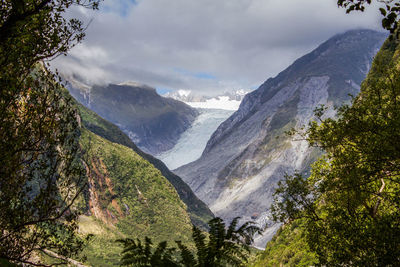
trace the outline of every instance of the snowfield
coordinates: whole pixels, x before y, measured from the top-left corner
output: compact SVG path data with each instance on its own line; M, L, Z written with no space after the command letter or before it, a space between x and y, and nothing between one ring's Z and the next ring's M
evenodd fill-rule
M206 101L202 102L187 102L185 103L189 105L196 108L211 109L220 109L234 111L238 110L238 109L240 105L241 101L236 100L232 100L227 96L220 96L216 98L207 99Z

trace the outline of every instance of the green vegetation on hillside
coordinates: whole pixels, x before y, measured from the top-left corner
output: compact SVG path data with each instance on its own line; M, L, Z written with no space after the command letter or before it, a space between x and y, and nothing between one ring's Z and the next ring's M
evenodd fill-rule
M288 177L279 184L273 209L275 219L285 222L302 218L304 223L299 226L304 233L304 239L311 251L315 252L320 265L389 266L397 266L400 261L400 209L398 203L400 203L400 135L400 49L398 39L390 38L384 45L374 60L370 73L362 85L360 94L354 99L351 106L344 106L339 110L337 119L321 119L323 108L315 112L321 123L311 122L305 136L310 144L322 148L326 153L319 161L313 164L310 179L305 179L299 173Z
M303 221L294 221L293 223L282 226L270 242L266 245L265 251L259 252L257 256L250 265L252 267L277 267L283 266L298 267L315 266L318 262L316 255L309 248L305 238L305 234L303 228Z
M132 142L128 136L124 133L115 125L102 118L94 112L88 109L82 105L78 104L83 124L88 130L114 143L120 144L130 148L161 171L162 174L175 188L183 202L187 205L191 220L196 225L205 228L207 227L207 222L213 218L214 216L205 203L200 200L193 192L190 188L181 178L170 171L163 162L142 151Z
M190 232L192 225L186 210L186 206L180 199L175 189L162 175L156 168L131 149L122 145L110 142L83 128L81 139L81 143L86 155L87 173L89 188L86 197L91 218L82 217L80 226L84 232L95 234L87 250L88 262L94 265L101 262L103 266L117 263L119 248L113 242L118 238L124 237L137 238L152 237L155 241L170 240L181 240L186 244L190 243Z
M126 235L122 233L112 225L108 225L100 220L95 218L94 216L82 215L79 218L79 233L86 235L91 235L90 242L88 242L84 249L82 253L87 257L85 264L92 266L117 266L119 263L119 259L121 251L122 251L120 247L115 241L115 240L126 237Z

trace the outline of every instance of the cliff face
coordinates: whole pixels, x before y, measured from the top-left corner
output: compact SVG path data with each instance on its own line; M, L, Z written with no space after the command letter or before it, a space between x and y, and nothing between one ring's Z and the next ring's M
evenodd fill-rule
M133 83L119 84L110 84L106 86L94 86L90 88L82 86L73 86L79 84L72 82L68 89L74 97L81 103L109 121L115 124L128 135L131 140L146 152L154 155L172 148L176 143L183 132L190 127L192 123L198 114L196 110L181 102L173 99L161 97L154 89L145 85L141 85Z
M300 58L276 77L269 79L256 90L246 96L237 111L216 130L209 141L200 159L174 171L186 181L200 198L207 203L216 215L228 220L238 216L264 222L272 200L272 195L277 182L283 178L286 173L292 173L296 170L307 173L311 162L317 158L320 152L310 148L305 141L297 141L285 135L285 131L305 125L313 118L313 110L321 105L328 107L327 116L334 116L334 106L339 106L350 99L349 94L357 95L361 83L368 71L372 60L385 38L384 34L366 30L355 30L333 37L310 53ZM272 236L273 230L258 241L258 245L263 245Z

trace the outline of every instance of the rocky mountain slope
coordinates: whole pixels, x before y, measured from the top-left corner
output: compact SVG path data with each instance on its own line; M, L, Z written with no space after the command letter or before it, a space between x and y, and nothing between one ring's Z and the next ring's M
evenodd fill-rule
M155 89L148 86L135 83L111 84L104 86L97 85L90 87L78 81L71 81L68 86L69 91L78 101L98 114L102 117L115 124L126 133L133 142L146 152L154 155L170 149L174 146L182 133L188 129L198 114L196 110L181 102L170 98L165 98L158 95Z
M303 266L318 265L318 261L317 254L313 252L308 245L307 237L307 221L305 218L292 221L282 226L281 228L267 245L265 251L260 252L254 261L250 266L258 267L265 266ZM359 106L363 106L363 102L369 103L370 108L377 111L374 115L384 113L384 108L372 100L377 96L376 92L380 92L379 98L386 99L393 99L387 95L393 93L392 89L387 90L387 85L390 80L392 85L399 86L395 81L389 79L385 81L389 73L396 73L395 71L382 70L382 61L386 65L399 69L399 63L400 47L398 39L389 39L383 44L381 49L374 59L373 67L369 73L367 79L362 83L360 94L364 96L354 103ZM385 128L380 128L376 129L376 136L381 136ZM374 144L383 145L371 137L370 143ZM379 80L380 90L375 85ZM373 229L382 235L382 231Z
M193 192L187 184L178 176L170 171L163 162L139 149L129 138L126 134L125 134L115 125L102 118L94 112L88 109L82 105L78 105L80 112L83 126L93 133L113 143L123 145L123 146L131 149L142 158L147 161L160 171L163 176L174 186L181 200L185 203L192 222L193 223L198 226L206 226L208 221L214 217L213 213L209 209Z
M372 60L385 38L384 34L368 30L354 30L333 37L308 54L297 60L289 67L274 78L269 79L256 90L246 95L240 106L239 110L218 127L210 139L200 159L175 170L191 187L200 198L207 203L216 215L228 220L238 216L264 222L271 203L275 185L287 173L292 173L296 170L307 173L311 162L315 160L320 152L309 148L305 141L296 141L283 133L293 127L301 127L313 118L313 110L322 104L328 107L327 116L334 116L334 106L338 106L350 99L349 94L356 94L369 69ZM272 237L274 230L270 229L264 236L257 241L257 245L264 246L266 241Z

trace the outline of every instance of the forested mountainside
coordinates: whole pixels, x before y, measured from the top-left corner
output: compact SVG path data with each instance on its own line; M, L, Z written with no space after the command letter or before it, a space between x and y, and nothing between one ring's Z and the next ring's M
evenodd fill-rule
M117 238L129 237L134 238L142 238L149 236L158 241L180 239L190 242L191 222L186 206L180 198L175 189L161 173L160 171L130 148L114 143L102 138L86 129L83 129L81 139L87 169L88 189L85 193L85 215L80 218L80 232L94 235L85 251L88 258L88 263L94 266L115 266L119 262L121 247L115 242Z
M197 197L186 183L182 181L182 179L167 168L163 162L154 157L149 154L145 153L141 150L130 140L128 136L124 133L115 125L102 118L94 112L80 104L78 104L79 110L81 115L82 123L86 129L90 130L93 133L113 143L119 144L132 149L136 153L145 160L152 164L155 168L159 170L164 177L174 186L181 199L187 206L190 217L193 223L198 226L206 226L208 221L214 217L213 213L209 209L206 204Z
M269 79L256 90L246 95L238 110L215 131L208 143L200 159L175 170L178 175L191 186L192 190L206 203L216 215L228 220L236 216L242 216L246 219L252 218L263 222L271 203L276 183L283 178L286 173L291 173L295 170L307 172L311 164L320 154L318 150L309 148L305 141L296 141L285 135L285 131L307 124L313 117L313 110L322 104L328 107L327 116L334 116L334 107L350 100L349 94L357 94L361 83L368 71L372 60L385 38L385 34L369 30L354 30L333 37L308 54L297 60L289 67L274 78ZM271 236L272 231L257 241L262 246Z
M134 83L115 84L111 84L104 86L97 85L92 87L79 86L79 83L70 83L68 87L71 93L78 101L98 114L107 120L115 124L126 133L133 142L145 152L154 155L170 149L174 146L183 132L188 129L198 114L196 110L185 104L179 101L169 98L162 97L158 95L155 89L148 86Z
M180 178L169 171L162 162L143 152L116 126L100 117L92 111L77 103L80 113L80 120L82 125L80 139L88 182L88 189L84 192L84 196L76 204L84 212L79 221L79 231L83 234L94 234L84 252L87 257L87 263L93 266L114 266L119 264L122 247L114 241L119 238L138 238L142 239L146 236L150 237L156 242L167 240L180 240L191 246L191 236L192 222L203 227L214 216L204 203L198 199L187 185Z
M399 262L398 221L394 218L398 217L398 207L391 202L398 202L398 165L399 155L396 143L399 125L398 114L399 84L399 64L400 50L399 41L396 37L387 39L375 58L371 70L361 86L360 94L354 100L351 107L345 110L341 115L340 120L335 127L327 121L319 130L328 132L331 127L339 133L344 130L343 136L337 135L332 136L328 134L322 140L325 144L331 142L333 137L338 140L341 153L333 153L329 145L330 160L336 162L327 168L336 172L341 167L339 156L346 155L350 156L357 155L353 160L356 167L344 165L344 172L351 168L354 173L348 176L339 176L339 187L348 182L353 183L354 188L350 188L343 190L331 190L323 184L327 176L322 174L319 181L315 180L319 173L324 173L324 168L319 165L313 166L310 185L312 188L317 183L321 184L321 188L325 188L315 202L317 209L314 214L321 214L320 220L326 231L322 236L322 241L314 237L319 236L315 222L304 214L301 219L293 220L283 225L271 241L266 245L266 250L260 253L251 266L309 266L317 263L321 264L317 256L310 248L311 243L314 247L314 251L319 251L324 265L350 262L356 266L396 266ZM357 196L349 199L344 198L352 207L340 206L340 199L343 199L343 194ZM324 218L320 211L330 211L324 215L330 218ZM341 127L347 127L354 130L350 133ZM375 197L377 191L383 199ZM340 142L344 137L348 142ZM340 213L340 209L349 211ZM371 210L368 205L375 206ZM328 208L333 204L335 208ZM332 217L332 212L337 215ZM343 222L347 222L345 228Z

